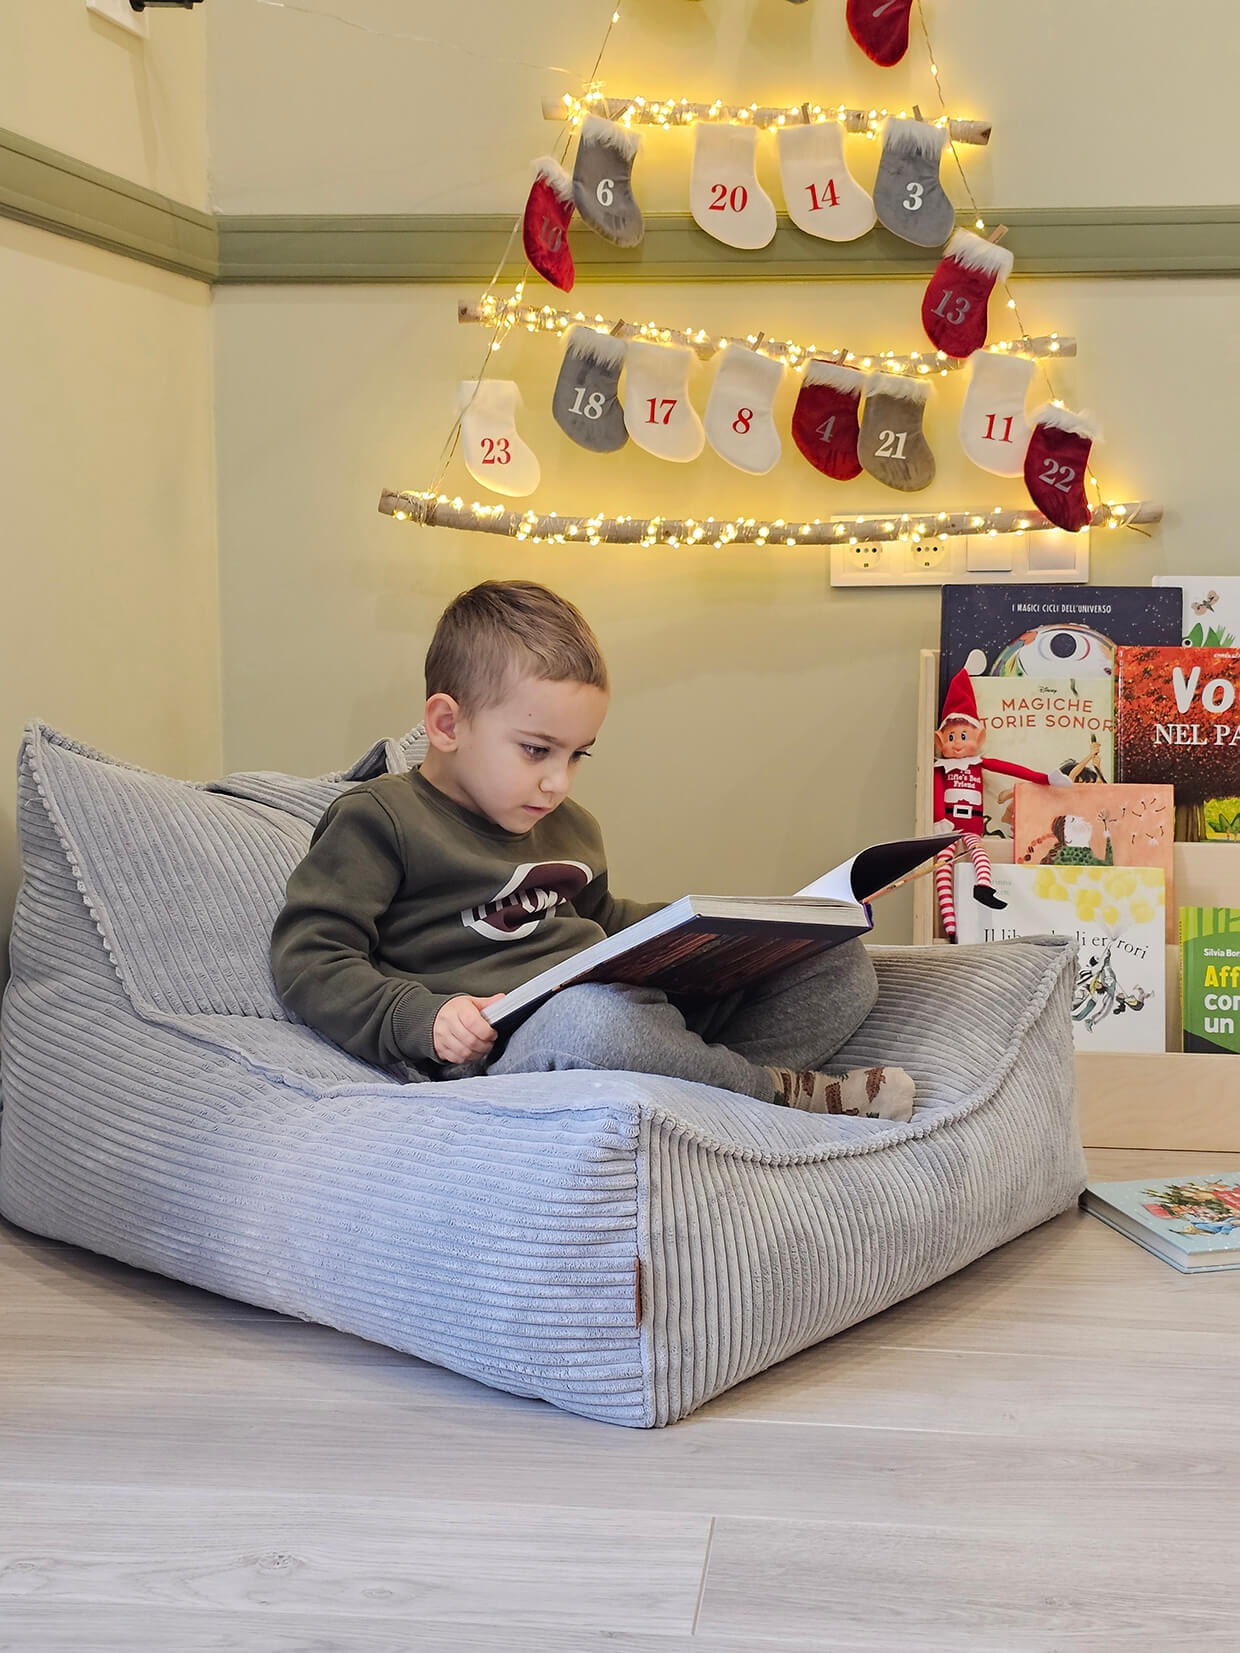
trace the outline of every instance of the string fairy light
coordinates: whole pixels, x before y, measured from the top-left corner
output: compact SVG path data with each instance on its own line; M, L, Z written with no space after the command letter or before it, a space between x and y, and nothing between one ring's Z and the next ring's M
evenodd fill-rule
M727 105L718 99L711 103L640 96L607 95L593 87L580 97L569 94L542 100L545 120L567 120L574 128L592 114L624 126L689 127L704 124L746 125L759 129L837 122L848 132L876 136L884 121L897 112L884 108L861 108L805 102L799 104L764 106L756 104ZM946 129L952 142L986 146L993 130L989 121L948 116L945 110L932 124ZM908 111L900 110L898 118L907 118Z
M728 348L750 349L801 372L815 357L867 370L914 375L945 374L968 366L968 358L961 360L938 351L900 353L890 349L862 352L840 345L829 347L768 339L756 332L743 337L713 336L700 328L674 329L649 321L612 320L606 317L525 302L520 290L508 299L498 299L490 289L475 302L461 301L458 305L458 323L479 324L492 329L492 350L497 350L509 333L519 330L561 338L572 327L579 326L620 338L681 345L691 348L705 362ZM1075 356L1076 339L1053 334L1000 341L989 347L996 351L1038 359L1050 355Z
M1034 509L953 512L946 511L805 519L693 518L610 516L600 512L589 516L512 509L500 504L470 503L437 491L382 491L378 511L400 521L486 533L533 543L686 547L707 546L720 550L730 545L820 546L838 544L919 543L923 540L1052 530L1056 526ZM1092 511L1089 527L1110 530L1160 522L1164 511L1160 503L1142 502L1103 502Z

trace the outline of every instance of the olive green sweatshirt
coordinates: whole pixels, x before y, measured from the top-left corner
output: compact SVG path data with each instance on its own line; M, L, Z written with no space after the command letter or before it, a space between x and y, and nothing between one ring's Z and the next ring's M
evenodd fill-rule
M619 900L610 894L601 832L594 818L570 798L524 833L512 833L455 803L415 772L368 781L336 799L317 826L308 853L289 879L285 905L274 926L271 959L275 984L285 1004L308 1024L365 1061L384 1067L435 1062L431 1027L440 1008L453 996L502 993L663 905Z

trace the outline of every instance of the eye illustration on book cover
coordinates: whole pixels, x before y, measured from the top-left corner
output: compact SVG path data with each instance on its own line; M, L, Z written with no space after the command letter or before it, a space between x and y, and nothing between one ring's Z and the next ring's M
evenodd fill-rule
M981 584L943 587L941 615L940 698L954 674L963 667L973 677L1111 677L1116 649L1121 644L1176 645L1182 636L1182 592L1155 587L1109 587Z

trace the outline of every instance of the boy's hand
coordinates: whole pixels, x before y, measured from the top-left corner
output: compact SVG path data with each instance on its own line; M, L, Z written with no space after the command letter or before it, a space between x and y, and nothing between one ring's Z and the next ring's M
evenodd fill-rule
M473 1061L485 1055L496 1039L496 1030L483 1016L482 1011L502 998L503 994L495 994L487 997L457 996L443 1005L433 1021L432 1037L435 1056L441 1062L455 1064Z

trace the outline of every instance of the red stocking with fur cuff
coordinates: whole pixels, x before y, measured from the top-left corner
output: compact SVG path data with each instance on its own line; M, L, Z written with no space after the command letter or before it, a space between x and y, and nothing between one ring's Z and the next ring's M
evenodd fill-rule
M1090 463L1092 444L1100 436L1096 421L1089 411L1077 413L1048 403L1033 416L1034 429L1024 460L1024 477L1032 502L1055 527L1076 533L1090 524L1092 515L1087 498L1085 485Z
M553 157L541 157L535 164L535 176L524 211L523 226L523 243L526 256L533 268L551 284L563 291L570 291L574 284L575 270L567 233L574 210L572 179Z
M928 337L939 350L956 359L964 359L985 345L987 335L989 298L997 282L1006 281L1011 271L1014 257L1008 250L963 228L952 235L944 254L927 287L922 304L922 320Z

